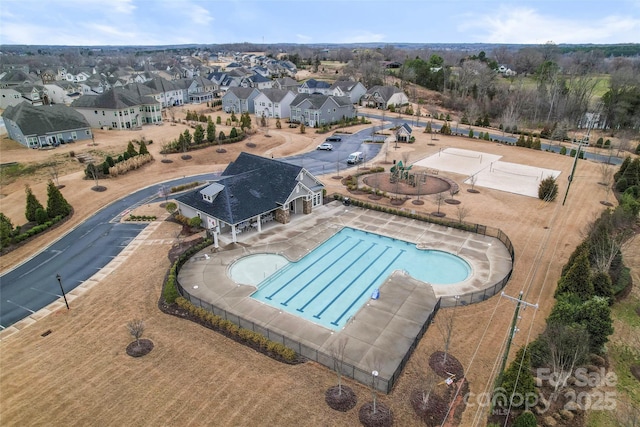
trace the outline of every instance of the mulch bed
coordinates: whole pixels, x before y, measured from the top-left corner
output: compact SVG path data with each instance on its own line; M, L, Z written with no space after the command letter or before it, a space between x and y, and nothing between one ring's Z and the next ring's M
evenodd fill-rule
M378 200L382 199L382 196L371 194L373 195L369 195L368 198L372 200Z
M393 425L393 413L387 406L380 402L376 402L376 413L373 412L373 402L366 402L359 410L359 422L366 427L389 427Z
M430 394L427 403L423 403L421 390L415 390L411 395L410 400L412 408L418 417L428 426L433 427L441 425L448 411L449 403L446 399L433 392Z
M223 148L220 148L216 149L216 152L219 153L226 153L227 151L227 150Z
M181 158L183 160L188 160L192 159L192 156L190 155L182 155Z
M251 142L247 142L245 145L250 148L255 148L256 146L256 144Z
M461 203L461 201L456 199L445 199L444 202L448 204L455 205L457 205Z
M431 212L430 215L441 218L446 216L446 214L442 212Z
M90 189L93 191L99 192L103 192L107 190L107 187L99 185L95 186L94 186Z
M446 179L431 175L428 176L425 182L415 187L405 182L400 182L390 183L391 173L387 172L380 173L369 174L362 177L362 181L368 186L387 193L401 194L406 195L425 195L441 193L449 190L455 182Z
M399 206L404 204L408 199L406 198L394 198L390 199L390 204L394 206Z
M480 193L480 191L475 189L467 189L467 192L474 194L476 194Z
M161 162L164 163L173 163L173 160L169 159L162 159Z
M418 199L414 200L411 202L415 205L424 205L424 201L422 200L416 200Z
M154 345L152 341L148 339L140 339L139 343L135 341L131 342L126 348L127 354L132 357L140 357L144 356L150 352L154 347Z
M34 235L18 243L13 243L5 247L0 250L0 255L4 255L20 247L33 240L38 238L62 225L67 221L73 216L74 212L73 207L69 215L42 232ZM37 222L30 222L21 225L21 232L25 232L37 225Z
M354 391L350 387L343 385L340 387L336 385L326 390L325 395L325 400L329 407L337 411L346 412L356 406L357 402L357 397Z
M455 374L455 380L459 380L464 377L464 368L457 358L450 354L446 354L446 362L444 362L445 358L445 352L441 351L436 351L429 356L429 365L436 374L444 378L448 378L451 374Z

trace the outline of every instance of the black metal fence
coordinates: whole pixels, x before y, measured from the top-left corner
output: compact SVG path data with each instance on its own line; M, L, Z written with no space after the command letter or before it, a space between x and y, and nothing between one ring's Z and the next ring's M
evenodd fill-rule
M364 370L348 363L343 363L343 375L353 379L368 386L375 384L375 388L384 393L389 393L409 360L416 347L428 328L440 307L449 307L457 304L464 305L486 300L504 288L511 277L512 270L511 268L504 278L490 288L462 295L457 300L453 297L443 298L438 300L432 312L421 327L410 347L394 372L388 379L380 375L373 381L372 372ZM176 281L177 286L181 295L193 304L234 323L238 326L260 334L272 341L281 343L308 359L315 361L331 369L335 368L332 356L257 324L238 315L227 311L192 295ZM441 218L432 218L411 213L411 218L450 226L479 234L497 238L505 245L511 257L512 265L515 258L514 248L508 236L499 229L478 224L460 222L444 224ZM378 204L373 210L382 210Z

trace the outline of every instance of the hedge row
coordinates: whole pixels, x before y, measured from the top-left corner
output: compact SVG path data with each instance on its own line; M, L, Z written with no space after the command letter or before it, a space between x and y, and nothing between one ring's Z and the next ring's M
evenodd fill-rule
M238 326L232 322L210 312L200 307L195 306L189 301L182 297L178 297L175 301L177 305L199 319L209 327L222 332L234 339L250 346L291 363L296 360L296 355L295 351L280 343L272 341L258 333Z
M396 209L376 204L373 204L356 199L349 198L351 205L364 208L408 218L435 224L458 229L465 231L476 232L476 227L475 225L452 221L447 220L431 216L427 216L403 210ZM333 196L335 200L343 200L345 197L339 194L334 194Z
M163 291L163 295L164 299L167 304L173 304L180 295L178 291L176 283L177 281L177 275L180 268L192 255L205 248L213 243L212 239L206 239L200 243L190 248L183 253L178 258L173 264L169 271Z
M179 192L196 187L197 187L204 184L198 181L194 182L177 186L173 187L171 187L170 192L173 193Z
M19 243L35 235L43 232L51 227L60 221L64 218L61 214L42 224L33 227L24 233L21 233L13 237L11 240L12 243Z

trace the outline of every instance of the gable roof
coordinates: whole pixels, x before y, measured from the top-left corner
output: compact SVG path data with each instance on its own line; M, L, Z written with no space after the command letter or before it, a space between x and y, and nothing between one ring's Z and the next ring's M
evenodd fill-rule
M330 84L324 81L319 81L314 79L310 79L306 81L300 86L303 87L313 89L328 89L331 87Z
M136 106L150 104L157 104L160 102L149 96L140 96L137 92L121 87L115 87L98 96L92 95L83 95L70 105L75 108L91 108L114 109L121 109Z
M247 99L251 98L252 94L254 94L254 92L258 92L255 95L259 94L259 92L256 88L250 87L246 88L242 87L232 87L228 89L227 93L231 93L237 97L239 99Z
M279 102L283 100L287 94L291 93L292 92L286 89L278 89L272 88L270 89L263 89L260 93L267 97L270 101L275 102Z
M182 89L170 81L165 79L161 77L154 77L154 78L144 83L147 86L158 91L163 92L167 92L176 90L180 90Z
M35 106L28 102L24 101L17 105L7 107L1 117L11 120L19 126L22 134L26 136L35 135L44 135L49 133L91 128L84 116L72 108L62 104Z
M366 95L372 96L377 92L383 100L387 101L396 93L402 92L402 90L394 86L374 86L367 91Z
M313 109L320 109L327 101L331 101L340 107L352 105L351 101L348 97L344 96L336 96L317 94L299 93L294 99L291 104L293 106L298 106L307 99Z
M280 161L242 152L234 162L230 163L222 174L221 178L211 184L211 188L198 189L177 197L176 200L229 224L236 224L281 207L285 204L298 183L297 177L304 168ZM202 194L215 196L212 203L203 200Z
M342 80L340 81L336 81L331 87L331 89L339 88L344 92L349 92L360 82L354 81L346 80Z

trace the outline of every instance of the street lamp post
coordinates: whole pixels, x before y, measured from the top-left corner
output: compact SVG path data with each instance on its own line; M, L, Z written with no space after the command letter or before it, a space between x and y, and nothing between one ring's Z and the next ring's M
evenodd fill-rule
M61 291L67 308L69 310L70 308L61 282L61 277L59 273L58 275L57 273L56 278L60 286Z

